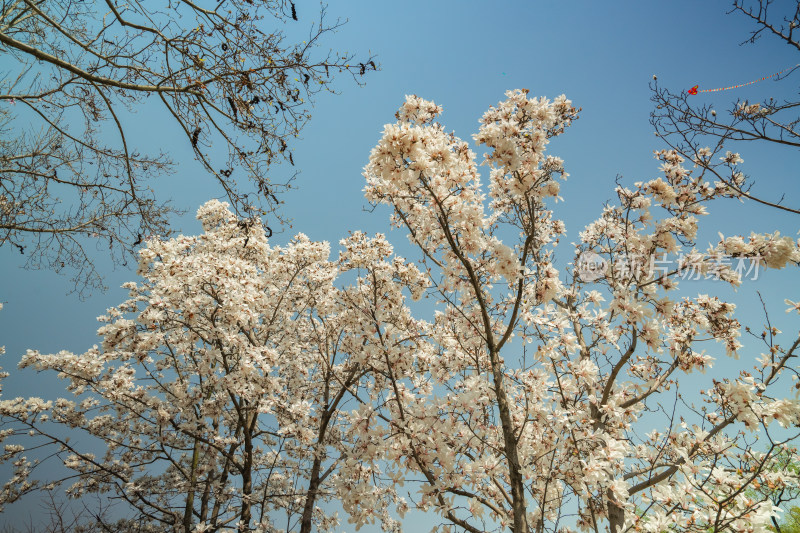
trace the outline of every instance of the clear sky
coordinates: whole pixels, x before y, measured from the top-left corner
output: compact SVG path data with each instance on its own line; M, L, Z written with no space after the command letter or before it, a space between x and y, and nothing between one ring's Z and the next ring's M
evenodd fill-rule
M567 222L568 241L600 213L604 202L615 198L613 190L617 174L626 183L658 177L658 165L652 151L666 147L647 122L652 106L648 84L656 73L661 84L676 92L699 83L701 89L740 84L768 75L800 62L800 54L783 42L767 37L752 45L739 46L754 28L741 14L727 14L730 2L686 0L601 0L388 2L362 0L331 4L328 15L350 19L340 32L324 41L335 50L376 54L382 71L369 74L362 89L342 77L336 86L341 94L318 97L312 119L296 143L297 190L285 195L285 214L293 219L293 226L272 239L283 244L298 230L315 240L337 241L353 229L385 233L405 253L407 247L404 233L389 230L386 210L364 211L362 169L385 124L391 121L405 94L416 94L444 106L443 124L463 139L470 139L485 108L502 100L505 89L528 88L532 95L552 98L563 93L582 109L581 118L562 136L551 143L548 151L563 158L570 178L563 186L556 215ZM97 342L95 318L127 297L120 284L136 278L134 270L107 267L107 293L96 293L84 301L66 293L72 288L68 279L45 271L23 271L20 253L7 247L0 249L0 343L8 351L0 363L13 376L4 383L3 395L54 395L64 387L55 377L13 370L27 347L50 353L64 349L81 353ZM179 163L178 172L163 181L156 190L190 212L175 225L186 234L201 231L193 215L200 204L223 193L192 159L185 138L154 114L127 120L143 147L165 147ZM745 171L756 179L756 190L773 199L785 192L789 203L800 204L797 150L740 145ZM796 236L800 219L766 208L731 201L717 203L698 242L702 249L721 232L726 235L773 230ZM771 316L785 322L784 330L797 329L784 314L783 298L800 299L797 271L745 282L733 301L740 302L742 321L761 325L756 290L770 305ZM696 96L696 101L712 104L722 113L736 99L795 98L800 81L800 70L781 82L768 80L740 89ZM299 25L316 16L317 3L298 1ZM731 295L719 285L698 284L699 291ZM292 170L276 167L277 181Z

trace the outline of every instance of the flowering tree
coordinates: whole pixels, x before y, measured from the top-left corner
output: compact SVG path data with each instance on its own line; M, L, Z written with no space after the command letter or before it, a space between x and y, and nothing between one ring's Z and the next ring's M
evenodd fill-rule
M388 322L401 315L399 288L371 300L379 304L370 308L361 296L378 282L381 289L414 278L415 270L389 258L392 252L385 240L358 233L343 241L347 249L336 262L328 260L328 243L313 243L300 234L287 247L269 247L263 226L240 221L221 202L211 201L198 211L206 233L201 236L149 241L141 256L139 272L145 280L142 284L128 283L131 299L101 317L103 344L80 355L63 352L51 356L29 351L19 366L60 372L77 400L10 399L0 402L4 439L31 433L38 447L50 445L68 472L62 479L41 484L32 477L40 464L26 458L23 444L7 444L2 460L14 463L15 473L0 493L4 504L38 488L52 488L70 479L67 495L76 498L93 492L126 503L134 517L118 524L100 524L118 531L133 524L141 531L217 531L230 528L246 531L298 530L302 532L336 530L337 516L324 514L316 504L335 498L345 501L359 492L353 480L360 479L371 517L390 521L386 502L392 491L375 492L369 481L367 446L350 427L349 414L341 412L351 393L358 393L368 373L358 329L364 321L339 303L350 301L363 304L358 312L383 312ZM64 437L58 426L95 437L106 447L102 458L86 450L86 442ZM357 269L355 285L338 290L331 284L337 275Z
M388 125L365 170L367 199L392 207L394 224L407 228L411 241L419 248L431 289L441 306L425 335L430 348L417 357L411 374L390 376L393 390L382 411L393 434L388 454L399 468L424 480L417 506L435 510L458 528L475 532L487 529L482 515L515 532L569 529L566 514L575 513L580 530L611 530L755 531L770 522L773 504L744 495L748 485L792 486L797 476L770 468L772 459L796 433L774 435L772 422L794 428L800 414L797 402L770 395L800 345L797 335L780 344L770 331L768 353L753 358L757 372L708 383L699 406L692 405L680 416L666 404L679 402L679 374L706 370L715 359L699 346L702 341L715 340L729 357L740 354L740 325L732 315L735 306L712 296L670 297L680 273L691 267L735 285L741 280L730 264L718 260L721 254L740 258L760 256L769 269L800 261L796 243L778 234L725 238L707 254L699 254L692 243L707 203L717 197L740 194L725 182L706 183L705 167L695 176L675 151L658 152L665 177L617 189L620 205L606 207L600 218L584 230L573 250L574 264L559 271L554 261L556 244L566 230L547 204L559 198L558 176L566 177L561 159L544 154L549 139L561 134L578 115L568 99L529 99L526 91L514 91L484 115L475 141L490 148L484 162L491 166L488 191L483 191L469 146L433 121L442 108L415 97L408 98L393 125ZM673 271L658 272L640 259L683 252L683 258ZM579 276L584 253L605 261L605 276ZM760 448L747 440L759 427L767 442ZM729 152L722 162L733 169L741 159Z
M796 489L799 476L779 466L800 460L789 442L797 437L800 409L784 387L800 343L798 333L784 340L774 328L764 332L765 353L754 357L741 344L733 304L708 295L677 297L681 274L691 269L737 286L741 273L721 258L760 259L767 268L795 267L800 260L797 242L777 234L725 238L702 254L693 246L700 218L714 198L739 194L723 181L707 183L705 167L689 171L676 151L658 151L664 177L617 189L619 205L608 205L567 252L574 262L559 270L556 257L565 227L549 207L558 197L564 162L544 153L550 139L563 133L579 113L564 96L550 101L515 90L483 116L476 141L488 148L489 188L484 190L469 146L435 122L442 108L410 96L373 151L365 171L367 199L392 207L392 219L420 251L422 268L395 256L384 237L352 233L335 262L328 259L328 246L300 235L284 248L270 246L259 223L238 219L216 200L200 209L205 235L150 242L141 253L142 284L129 284L131 299L102 318L103 346L81 355L28 353L21 365L61 372L81 401L25 399L0 401L6 437L29 432L58 448L57 455L76 478L68 493L99 492L125 501L149 527L182 531L219 530L335 529L337 521L317 508L314 502L337 499L357 527L380 519L385 529L400 529L390 510L402 515L411 506L440 514L446 530L535 532L554 531L764 531L775 515L776 493L750 489ZM709 369L717 352L751 359L757 370L710 381L693 403L680 396L680 375ZM22 444L13 442L2 457L18 469L1 496L7 502L36 487ZM95 435L107 445L101 460L59 436L43 417ZM438 308L432 321L415 320L404 299L435 296ZM659 271L643 258L680 253L675 269ZM402 481L417 487L410 505L398 495ZM721 162L735 172L741 158L730 152ZM604 268L586 270L587 257Z

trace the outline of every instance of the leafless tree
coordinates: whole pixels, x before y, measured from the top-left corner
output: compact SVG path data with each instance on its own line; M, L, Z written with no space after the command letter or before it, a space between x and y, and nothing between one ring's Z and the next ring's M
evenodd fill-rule
M26 257L26 267L72 271L77 291L102 287L102 280L92 260L93 248L107 248L115 262L124 263L147 235L169 233L168 218L177 208L155 191L154 180L176 169L167 151L145 155L136 147L132 113L143 110L160 114L183 131L183 139L170 139L162 144L191 146L198 161L214 176L239 215L256 216L275 213L279 195L291 179L271 181L267 171L272 163L285 160L294 165L290 143L309 118L311 98L320 91L330 91L335 74L348 72L359 84L366 72L377 69L372 56L358 61L349 53L317 53L321 39L340 28L343 22L325 23L325 7L314 13L288 0L228 0L218 1L170 0L0 0L0 50L9 69L0 79L0 246L13 247Z
M5 523L0 528L0 533L90 533L99 532L130 533L154 533L155 529L147 526L143 521L132 518L120 518L121 512L110 502L97 495L86 496L76 503L71 503L63 497L57 495L54 489L42 491L42 497L38 505L39 510L35 518L32 514L22 526L18 518Z
M688 159L693 160L703 169L703 173L726 185L732 197L745 197L784 211L800 214L800 197L789 198L787 203L784 198L766 198L752 190L753 182L739 171L732 159L720 161L715 155L741 142L778 144L796 149L800 147L800 116L798 112L800 100L782 101L770 98L754 103L744 100L736 100L724 118L711 104L695 104L695 97L686 92L674 93L658 84L655 76L651 86L655 108L651 114L651 122L657 134L671 147L677 150ZM771 35L800 50L800 42L795 31L800 25L800 1L774 3L770 0L736 0L730 12L744 15L755 23L756 28L743 43L753 43L764 35ZM799 67L795 66L775 78L784 79ZM701 147L710 147L710 152L701 151Z

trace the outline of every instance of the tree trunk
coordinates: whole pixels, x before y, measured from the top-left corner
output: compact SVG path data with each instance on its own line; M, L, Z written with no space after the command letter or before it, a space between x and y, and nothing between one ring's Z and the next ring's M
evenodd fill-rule
M525 493L518 453L516 437L505 390L502 371L497 353L491 352L490 356L494 385L496 393L504 440L504 451L507 458L512 499L513 521L513 533L528 533L525 499Z
M199 453L199 440L195 438L193 450L190 475L189 488L186 499L183 520L184 533L190 533L192 524L192 515L196 485L196 473L198 465Z
M250 531L251 512L252 506L251 498L252 492L252 477L253 455L253 445L249 426L244 433L244 460L242 476L242 481L243 485L242 492L242 507L240 517L242 524L239 529L239 533L245 533Z
M302 516L300 533L311 533L313 511L318 490L320 483L319 477L321 465L321 460L319 454L315 454L314 462L313 462L308 491Z
M322 457L322 451L328 425L340 401L351 382L352 378L355 374L353 373L348 378L344 385L337 395L331 405L326 408L322 415L316 443L314 447L314 459L310 476L309 486L302 516L300 533L311 533L313 510L321 481L320 476ZM325 399L327 404L327 393Z
M609 527L610 533L617 533L622 531L625 515L624 508L619 504L609 489L607 492L608 502L607 508L609 519Z

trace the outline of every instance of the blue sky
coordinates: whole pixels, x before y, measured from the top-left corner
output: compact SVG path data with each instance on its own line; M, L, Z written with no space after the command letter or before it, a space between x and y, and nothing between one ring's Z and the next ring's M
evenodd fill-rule
M386 210L364 211L362 169L385 124L391 121L405 94L416 94L444 106L443 124L462 138L470 140L485 109L503 99L504 90L527 87L532 95L554 97L563 93L583 109L580 120L548 147L550 152L563 158L570 178L563 186L556 214L568 224L568 241L601 212L603 202L614 199L614 180L619 174L626 183L658 177L658 163L651 153L666 146L654 135L648 119L652 107L648 85L653 75L674 92L699 84L700 89L736 85L776 72L799 62L796 50L769 36L752 45L740 46L754 26L740 14L726 15L730 2L689 0L651 1L590 0L478 2L367 2L362 0L330 5L329 16L349 18L349 23L323 44L363 56L369 51L376 54L382 71L368 75L362 89L342 77L335 85L341 94L319 96L310 122L295 145L294 160L301 172L295 183L298 189L285 195L285 214L293 219L293 226L272 239L283 244L298 230L315 240L336 242L350 231L385 232L404 254L408 250L404 233L389 230ZM49 397L64 388L54 377L12 370L27 347L50 353L65 349L81 353L97 342L95 317L126 299L121 283L137 279L133 270L111 268L98 252L109 290L81 301L70 291L69 279L44 271L23 271L17 250L0 248L0 300L6 305L0 313L0 343L7 351L0 364L13 375L4 385L3 396L38 395ZM131 134L143 149L165 147L179 163L177 173L164 179L156 191L189 212L174 224L186 234L201 230L192 216L200 204L223 193L193 159L175 126L147 113L127 119ZM800 204L800 187L797 180L798 154L794 149L740 145L745 171L756 179L756 190L773 199L785 192L789 203ZM725 235L774 230L797 236L798 219L767 208L729 201L716 204L699 241L701 248L721 230ZM742 310L742 322L762 323L756 291L760 291L786 332L798 329L784 313L783 298L800 299L796 272L770 274L742 286L734 298ZM698 102L712 103L721 113L737 98L796 97L800 71L781 81L768 80L744 88L695 96ZM317 4L297 2L301 25L316 17ZM731 295L719 284L698 284L698 291ZM276 167L276 181L292 170Z

